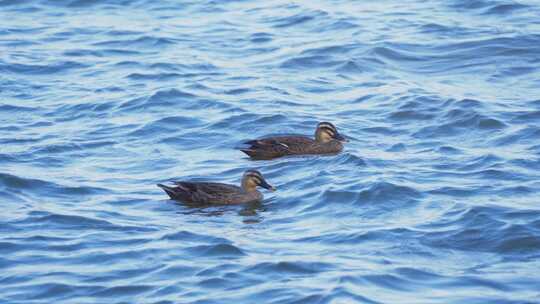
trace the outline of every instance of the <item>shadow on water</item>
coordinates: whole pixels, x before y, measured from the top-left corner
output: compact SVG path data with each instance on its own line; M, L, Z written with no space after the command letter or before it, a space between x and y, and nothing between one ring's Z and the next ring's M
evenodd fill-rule
M170 203L184 210L176 211L176 214L183 215L193 215L207 217L217 217L234 215L238 215L242 217L245 224L253 224L260 223L263 218L262 213L268 210L267 209L266 205L275 201L275 198L265 199L264 202L252 202L240 205L207 205L189 204L168 199L166 203Z

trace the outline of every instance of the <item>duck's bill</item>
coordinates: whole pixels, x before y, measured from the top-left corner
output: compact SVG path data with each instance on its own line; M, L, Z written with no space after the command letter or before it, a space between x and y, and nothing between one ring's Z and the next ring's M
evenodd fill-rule
M276 188L269 184L268 184L264 179L260 185L262 187L271 191L275 191L276 189Z
M349 142L349 140L339 133L338 133L334 136L334 140L335 139L342 142Z

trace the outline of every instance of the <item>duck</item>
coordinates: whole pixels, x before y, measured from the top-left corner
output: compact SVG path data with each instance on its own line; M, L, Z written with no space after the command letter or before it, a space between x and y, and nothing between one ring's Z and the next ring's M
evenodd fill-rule
M331 122L319 122L316 128L314 139L309 137L300 135L280 136L267 137L243 142L246 145L250 147L239 149L253 159L272 159L288 155L331 154L337 154L343 150L343 144L348 141L345 137L338 132L336 127Z
M199 182L177 181L173 182L174 186L169 186L161 184L156 185L164 190L172 200L176 200L191 205L231 205L255 202L259 202L263 200L263 194L257 190L257 187L262 187L271 191L275 191L275 187L269 184L258 170L249 169L245 171L243 175L240 187L233 185L221 183L207 182Z

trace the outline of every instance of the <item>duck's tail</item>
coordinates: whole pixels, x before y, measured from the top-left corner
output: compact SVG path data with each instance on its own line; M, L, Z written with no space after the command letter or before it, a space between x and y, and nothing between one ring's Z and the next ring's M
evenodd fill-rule
M243 144L248 145L250 146L248 147L239 149L241 151L250 157L254 159L265 159L266 153L262 144L263 143L258 140L251 140L243 143Z
M177 195L174 188L161 184L157 184L157 186L164 190L169 196L171 199L175 199Z
M255 149L249 148L251 149L239 149L246 154L251 158L255 160L261 160L270 159L273 157L263 150Z
M245 145L249 145L249 147L239 149L253 159L263 160L266 159L270 159L286 155L290 153L289 148L286 144L272 138L267 138L269 139L250 140L243 143Z
M244 152L246 154L251 157L253 157L257 155L258 154L256 150L252 149L248 149L246 148L244 149L240 149L240 151Z

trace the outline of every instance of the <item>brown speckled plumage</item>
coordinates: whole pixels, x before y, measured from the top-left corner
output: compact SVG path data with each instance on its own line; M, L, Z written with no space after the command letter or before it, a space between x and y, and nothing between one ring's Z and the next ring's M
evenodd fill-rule
M168 186L161 184L157 185L167 193L171 199L181 201L187 204L202 205L225 204L241 204L250 202L261 201L263 198L263 194L256 190L257 185L273 191L275 188L268 184L262 175L257 170L249 170L244 173L242 181L242 187L222 183L204 182L189 182L179 181L173 182L175 186Z
M317 127L314 139L304 136L279 136L263 138L244 142L251 146L240 150L254 159L271 159L288 155L330 154L335 154L341 152L343 148L343 142L346 141L344 137L338 133L336 128L331 123L325 122L320 122Z

